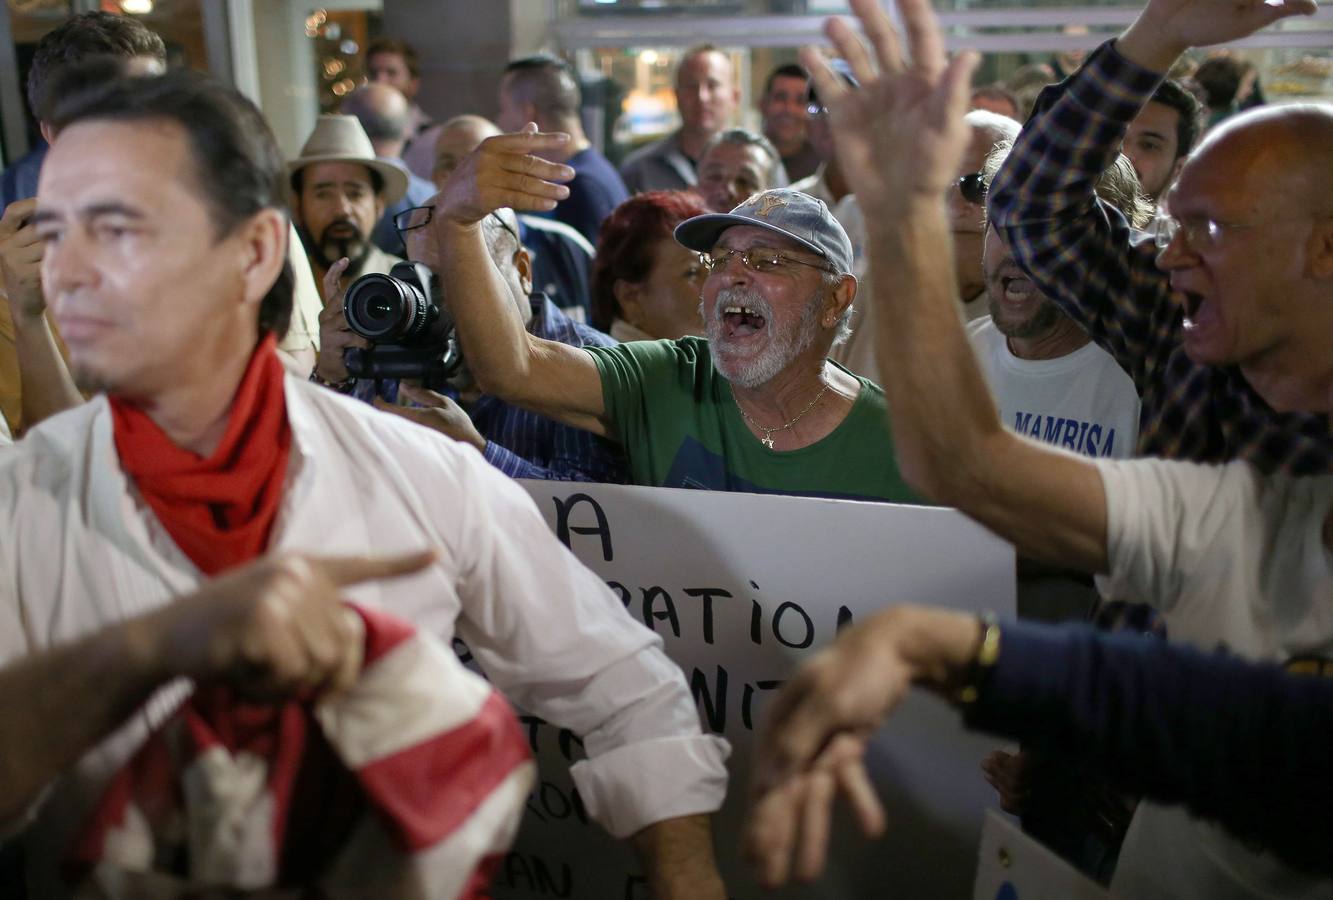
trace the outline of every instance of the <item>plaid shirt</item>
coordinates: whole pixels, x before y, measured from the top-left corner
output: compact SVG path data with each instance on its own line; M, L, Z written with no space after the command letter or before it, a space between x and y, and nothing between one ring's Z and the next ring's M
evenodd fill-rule
M626 483L626 471L623 453L615 443L589 432L509 404L491 395L484 395L467 410L474 425L487 442L484 454L486 460L506 475L517 478L615 483ZM559 310L544 293L534 293L531 297L533 315L527 330L537 337L574 346L614 346L617 342L608 335L572 319ZM354 394L369 402L377 394L390 402L396 402L397 380L368 381L359 380Z
M1042 91L1033 114L989 189L989 220L1004 232L1019 266L1132 377L1141 396L1139 453L1207 463L1243 458L1263 471L1303 475L1333 472L1333 441L1327 415L1274 412L1234 366L1208 366L1191 363L1182 346L1183 311L1171 293L1168 274L1156 268L1153 241L1133 232L1121 213L1094 197L1093 182L1116 156L1128 125L1151 96L1162 76L1127 61L1109 41L1097 50L1077 74Z

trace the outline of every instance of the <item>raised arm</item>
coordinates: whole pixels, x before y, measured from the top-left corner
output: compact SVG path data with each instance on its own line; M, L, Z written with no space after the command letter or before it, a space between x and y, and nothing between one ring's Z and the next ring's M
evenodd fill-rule
M15 349L22 390L22 427L25 431L46 418L83 403L84 399L75 386L47 317L45 300L40 281L40 273L43 247L34 227L26 222L37 204L34 198L12 203L0 218L0 269L15 335Z
M1134 238L1122 214L1094 196L1094 182L1119 152L1125 131L1147 102L1175 59L1186 49L1240 38L1282 17L1313 11L1312 0L1266 3L1261 0L1152 0L1123 36L1098 48L1075 75L1042 91L1034 111L989 189L988 220L1003 233L1018 263L1040 287L1139 383L1150 374L1153 362L1178 344L1180 309L1171 294L1168 276L1155 265L1156 249L1150 241Z
M827 31L862 83L861 90L849 92L814 51L802 54L828 107L842 169L865 207L878 210L868 221L868 244L878 316L877 346L900 469L914 487L933 500L959 508L1017 546L1021 554L1050 563L1097 573L1106 569L1106 504L1101 479L1092 462L1020 438L1003 428L958 316L945 195L969 140L965 120L967 85L974 58L966 54L946 63L938 30L927 0L905 0L901 4L913 50L911 67L904 68L890 21L873 0L854 0L853 6L878 54L880 73L847 25L835 19Z
M525 132L492 137L483 142L449 177L438 195L427 237L434 245L424 251L438 260L440 274L446 283L457 332L471 371L483 391L556 420L603 435L608 435L600 374L591 356L579 348L531 336L526 330L510 294L487 249L481 224L486 215L502 207L549 212L569 191L560 183L574 177L570 167L541 159L534 153L568 142L568 134L539 134L531 124ZM411 255L421 259L416 245Z

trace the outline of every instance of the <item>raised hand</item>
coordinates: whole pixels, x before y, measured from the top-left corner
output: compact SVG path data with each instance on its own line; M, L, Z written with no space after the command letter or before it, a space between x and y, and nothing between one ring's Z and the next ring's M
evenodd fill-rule
M802 48L801 57L828 112L830 126L836 138L836 153L844 174L863 208L879 212L894 209L922 195L941 199L954 179L969 138L963 117L967 109L968 87L978 57L970 52L946 60L939 25L927 0L900 0L911 59L905 62L896 32L877 0L851 0L851 8L861 23L874 53L874 60L846 22L831 18L824 30L839 54L847 61L861 86L854 90L838 77L815 48Z
M9 301L13 318L18 325L36 319L44 313L46 306L40 282L41 262L44 248L34 226L26 223L36 207L36 200L32 198L11 202L0 219L0 272Z
M1317 9L1316 0L1151 0L1137 19L1117 42L1117 49L1131 60L1154 70L1165 71L1179 55L1189 48L1213 45L1246 37L1281 19L1296 15L1313 15Z
M531 122L523 131L490 137L484 141L448 176L436 198L432 227L445 227L449 224L473 225L495 210L506 207L517 210L550 211L570 193L563 183L572 180L575 173L571 167L543 159L539 154L544 150L562 150L569 143L569 135L562 133L539 133Z
M390 557L314 557L296 553L266 557L213 580L150 617L153 653L166 675L228 683L246 696L264 698L288 695L299 690L334 691L348 687L360 673L362 655L360 619L342 601L340 589L365 580L389 578L419 571L433 562L436 555L428 551Z

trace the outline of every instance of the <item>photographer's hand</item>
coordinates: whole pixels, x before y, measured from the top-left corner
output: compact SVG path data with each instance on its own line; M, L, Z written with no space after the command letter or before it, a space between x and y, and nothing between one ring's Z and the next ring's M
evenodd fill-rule
M325 274L322 285L324 301L324 306L319 318L320 330L320 348L316 359L315 374L321 380L330 384L340 384L348 380L348 374L343 359L345 350L352 347L363 348L369 345L365 339L351 331L345 320L343 309L345 290L342 284L342 276L351 263L344 257L332 265Z
M379 409L394 414L441 433L455 440L472 445L484 453L487 442L475 427L467 413L452 399L427 389L399 383L399 395L419 404L419 408L396 406L376 397L375 406Z
M516 210L550 211L570 193L563 183L572 180L575 174L571 167L543 159L538 155L542 150L564 148L568 143L570 135L563 133L539 133L531 123L522 132L494 136L483 141L448 177L436 198L432 227L474 226L490 213L505 206Z

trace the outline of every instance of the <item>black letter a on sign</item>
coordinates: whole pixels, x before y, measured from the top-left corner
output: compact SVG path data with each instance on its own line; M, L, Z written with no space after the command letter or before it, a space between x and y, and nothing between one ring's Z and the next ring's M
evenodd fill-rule
M553 498L557 513L557 538L571 549L570 532L586 535L600 535L604 560L610 562L613 558L612 546L609 525L604 512L595 499L588 495L580 493L573 495L562 501L559 497ZM570 514L579 503L586 503L590 505L595 515L597 523L596 527L584 526L571 526L569 522Z

